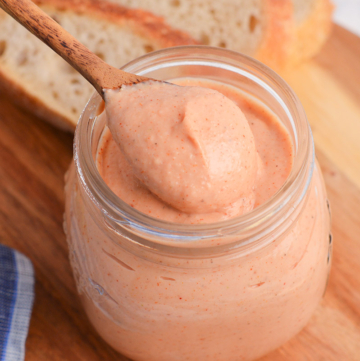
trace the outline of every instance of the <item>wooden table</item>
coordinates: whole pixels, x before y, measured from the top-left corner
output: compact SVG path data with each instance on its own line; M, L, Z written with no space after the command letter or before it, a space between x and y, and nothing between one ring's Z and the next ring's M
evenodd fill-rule
M62 227L64 206L63 177L72 157L72 135L63 132L15 108L4 94L0 94L0 242L15 248L27 255L34 264L36 274L35 301L26 348L26 361L82 360L87 361L128 360L108 347L95 332L86 317L78 298L68 259L68 251ZM335 27L332 37L318 57L285 77L298 94L307 112L314 134L318 157L323 171L332 208L334 244L333 265L328 289L324 299L306 328L290 342L261 360L264 361L360 361L360 355L360 39L340 27Z

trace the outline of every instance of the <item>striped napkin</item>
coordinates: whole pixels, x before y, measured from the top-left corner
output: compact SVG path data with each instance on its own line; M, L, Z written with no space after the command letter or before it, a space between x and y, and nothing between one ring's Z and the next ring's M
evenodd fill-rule
M25 354L25 345L31 314L34 296L34 272L32 264L28 258L16 251L0 244L0 361L23 361Z

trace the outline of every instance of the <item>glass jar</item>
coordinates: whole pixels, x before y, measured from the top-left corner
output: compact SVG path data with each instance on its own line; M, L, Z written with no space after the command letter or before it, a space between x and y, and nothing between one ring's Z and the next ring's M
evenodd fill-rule
M114 348L132 359L141 361L210 360L224 361L253 360L280 346L303 328L321 299L325 289L330 265L331 249L330 222L325 189L319 167L315 162L313 140L303 108L294 93L282 79L269 69L255 60L228 50L206 47L180 47L158 51L135 60L124 67L126 71L164 80L185 77L211 79L240 88L258 99L275 113L288 130L293 142L295 155L293 168L286 182L271 199L252 211L239 217L218 223L197 225L179 225L155 219L143 214L117 198L100 177L95 164L95 156L100 138L105 125L101 117L97 116L102 99L96 94L92 97L82 115L76 131L74 149L74 161L67 175L66 186L66 230L70 251L70 257L79 293L90 321L101 336Z

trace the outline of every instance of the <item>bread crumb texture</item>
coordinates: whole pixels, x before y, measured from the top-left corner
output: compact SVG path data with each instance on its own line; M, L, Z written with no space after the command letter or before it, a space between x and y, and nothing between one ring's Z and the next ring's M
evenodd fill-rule
M37 2L43 10L93 52L106 62L114 66L119 67L134 59L151 51L170 46L192 44L198 43L181 31L171 29L162 19L144 11L130 10L117 5L107 3L103 1L84 1L52 0L44 2ZM57 115L69 120L74 126L77 122L78 118L86 103L94 91L93 87L76 71L54 52L4 12L0 10L0 76L9 84L15 87L21 87L24 92L48 107Z
M263 16L263 0L224 0L220 1L208 0L111 0L113 2L134 8L142 8L152 12L165 18L168 23L174 28L185 29L193 37L205 45L224 47L250 54L254 53L258 46L260 41L264 25Z

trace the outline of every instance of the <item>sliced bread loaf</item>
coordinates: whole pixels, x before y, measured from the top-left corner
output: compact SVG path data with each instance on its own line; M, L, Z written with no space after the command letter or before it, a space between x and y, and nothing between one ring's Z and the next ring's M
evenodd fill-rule
M81 112L94 90L90 84L61 58L4 12L0 10L0 92L6 92L17 102L35 114L63 128L73 130ZM111 65L119 67L129 61L150 51L166 47L180 45L197 43L190 36L178 30L174 30L164 23L162 19L146 11L130 9L114 4L103 1L87 0L35 0L37 4L87 47Z
M171 46L201 43L208 45L224 47L250 55L278 70L290 64L295 64L314 55L326 39L330 31L332 8L330 0L224 0L220 1L210 0L113 0L109 2L105 0L32 0L37 4L91 50L97 54L110 64L118 67L133 59L150 51ZM73 129L83 108L93 91L93 87L65 62L9 16L0 10L0 91L6 91L15 101L39 116L63 128ZM160 16L152 15L147 9Z
M291 0L224 0L220 1L212 0L110 0L123 5L134 8L142 8L164 17L172 27L185 30L197 40L206 45L225 47L255 57L273 67L277 67L286 61L286 55L293 36L293 12Z
M146 9L164 17L169 24L175 28L184 29L197 40L205 44L224 47L253 56L274 68L279 69L290 64L295 64L314 55L320 49L329 33L331 22L332 6L329 0L224 0L220 1L210 0L110 0L130 7Z

